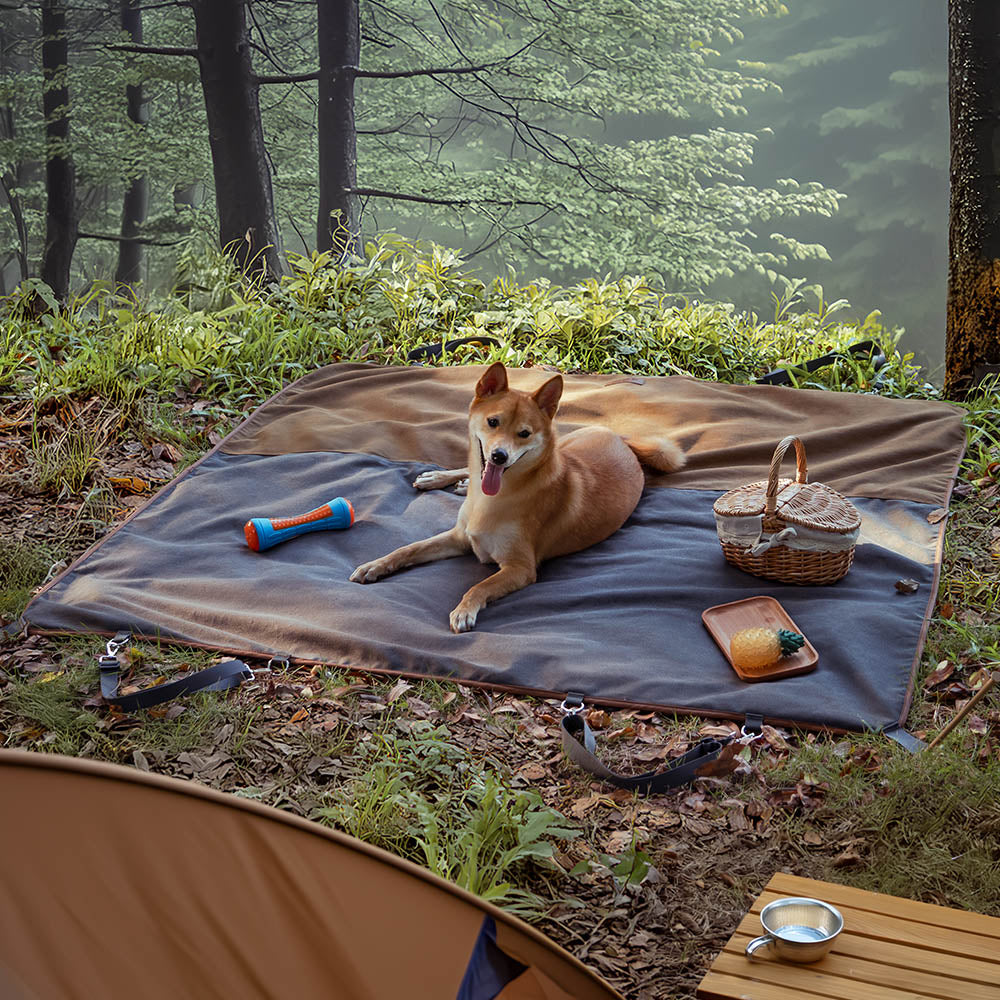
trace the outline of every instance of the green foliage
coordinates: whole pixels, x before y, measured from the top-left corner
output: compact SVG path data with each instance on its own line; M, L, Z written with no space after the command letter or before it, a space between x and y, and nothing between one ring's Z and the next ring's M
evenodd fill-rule
M236 419L292 379L338 359L402 364L413 347L460 338L495 338L501 347L468 346L444 357L443 363L500 359L513 366L554 365L563 370L686 375L714 380L747 383L778 366L790 367L799 385L845 391L871 389L874 373L869 361L843 361L808 376L796 365L863 339L880 343L889 360L879 379L895 395L926 395L929 391L910 355L896 349L900 333L883 328L878 312L861 322L842 320L843 300L827 303L819 287L789 282L783 296L775 296L773 319L738 312L733 305L690 301L666 294L641 277L591 279L564 289L543 280L521 283L511 275L484 283L454 251L387 236L367 243L363 256L340 266L325 254L293 259L293 274L271 287L233 284L228 262L215 254L187 264L188 287L205 289L214 310L194 301L194 293L144 306L101 287L57 313L34 321L19 295L7 299L9 356L19 359L7 377L9 387L29 386L37 409L69 397L101 396L136 420L149 399L198 378L222 410Z
M493 254L490 261L542 266L562 282L582 273L647 273L674 290L700 294L712 280L739 272L789 273L798 261L826 256L819 244L774 231L794 219L828 217L836 211L839 194L820 184L778 180L787 170L754 184L745 179L759 136L744 125L748 97L777 89L765 76L721 59L721 52L741 39L745 22L786 13L779 0L705 0L680 4L667 0L624 7L608 0L560 8L557 17L543 0L498 6L482 0L464 0L440 8L413 0L391 6L361 2L364 70L397 76L357 80L358 185L419 200L365 199L365 230L395 225ZM215 232L208 136L196 60L188 56L137 54L113 47L122 37L115 9L83 1L70 13L70 145L76 162L84 231L116 234L123 190L131 179L146 174L151 184L151 213L142 231L146 237ZM28 223L30 263L37 263L44 235L43 133L37 11L18 11L9 49L0 60L0 100L10 124L0 139L0 164ZM317 155L316 84L299 82L262 87L262 119L273 171L279 223L288 244L306 250L315 232ZM314 3L256 5L249 23L257 72L313 73L319 64ZM146 45L194 45L194 18L186 5L155 4L141 9ZM83 278L107 277L113 269L115 243L81 240L77 271ZM126 115L125 86L144 86L149 123L135 124ZM18 251L12 212L0 212L0 253ZM427 75L421 69L480 66L475 72ZM655 136L648 136L650 115L660 116Z
M576 837L580 832L558 812L546 806L536 790L513 788L494 762L476 757L450 740L447 727L415 722L409 736L385 735L359 746L365 770L346 787L329 796L333 804L319 810L320 817L359 838L416 861L459 886L520 913L536 913L542 901L534 894L513 887L511 880L529 863L548 863L552 856L554 842Z

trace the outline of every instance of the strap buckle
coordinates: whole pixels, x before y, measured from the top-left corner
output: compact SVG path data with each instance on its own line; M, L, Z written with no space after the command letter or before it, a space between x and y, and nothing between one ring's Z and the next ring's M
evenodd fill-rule
M106 654L98 658L99 662L111 658L117 659L118 654L130 644L132 640L131 632L124 630L119 632L112 638L107 641L106 648Z
M560 708L565 715L578 715L584 711L584 698L583 694L576 692L569 692L561 703Z

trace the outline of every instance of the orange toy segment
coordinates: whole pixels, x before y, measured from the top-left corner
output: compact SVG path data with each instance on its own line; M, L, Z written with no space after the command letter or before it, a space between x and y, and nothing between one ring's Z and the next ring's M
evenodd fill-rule
M329 504L325 504L305 514L290 518L272 519L270 521L272 527L276 532L287 528L307 523L321 520L332 516L332 511ZM353 522L353 510L352 512L352 524Z
M250 549L254 551L259 551L259 540L256 528L252 520L246 523L244 527L245 538Z

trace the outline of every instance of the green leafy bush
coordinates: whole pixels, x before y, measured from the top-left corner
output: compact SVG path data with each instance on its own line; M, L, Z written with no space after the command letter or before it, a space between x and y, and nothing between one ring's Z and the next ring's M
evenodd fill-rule
M318 366L340 360L404 363L413 347L460 338L494 338L501 347L469 346L444 354L438 364L501 359L512 366L551 365L566 371L677 374L744 384L778 366L792 366L860 340L876 340L889 358L882 375L883 389L897 395L933 393L909 355L897 349L902 331L887 329L876 311L860 322L839 320L844 301L826 302L821 288L788 282L770 318L740 312L730 304L687 301L657 289L641 277L591 279L565 289L543 281L520 282L511 274L485 282L451 250L385 235L366 244L364 254L341 265L327 254L291 258L293 274L272 285L246 284L217 253L184 260L185 291L162 302L137 303L99 285L61 311L36 317L24 304L35 288L6 300L7 328L0 343L0 393L29 384L39 405L52 396L97 394L117 402L133 402L142 394L160 394L198 377L201 395L213 396L236 413L244 412L294 378ZM827 389L855 391L870 389L873 373L869 362L839 362L798 383Z

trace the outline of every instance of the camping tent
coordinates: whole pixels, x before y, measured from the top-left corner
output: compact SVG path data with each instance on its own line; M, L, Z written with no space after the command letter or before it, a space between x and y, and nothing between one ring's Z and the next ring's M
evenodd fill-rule
M11 999L90 998L273 998L480 1000L609 1000L619 995L575 959L530 926L415 865L338 832L269 807L192 783L98 762L15 751L0 751L0 886L0 996Z

